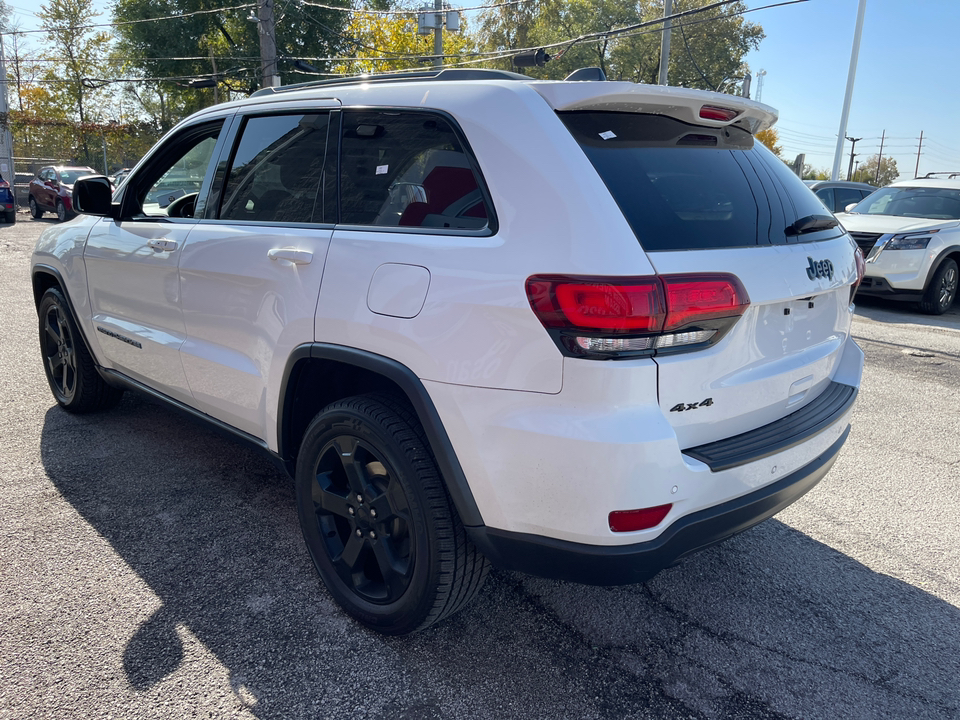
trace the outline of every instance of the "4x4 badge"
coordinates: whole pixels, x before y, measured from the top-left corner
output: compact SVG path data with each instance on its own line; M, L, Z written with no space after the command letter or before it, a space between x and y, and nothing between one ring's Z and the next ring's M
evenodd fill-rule
M834 273L834 269L831 261L827 259L818 261L808 256L809 265L806 269L808 277L812 280L821 277L826 277L831 280Z

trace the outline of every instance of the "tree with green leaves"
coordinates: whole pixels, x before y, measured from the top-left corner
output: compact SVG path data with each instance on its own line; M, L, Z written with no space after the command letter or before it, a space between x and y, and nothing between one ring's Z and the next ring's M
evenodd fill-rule
M895 181L899 176L899 172L896 161L891 157L882 157L874 155L860 165L855 175L854 180L861 182L865 182L878 187L883 187Z
M99 73L110 43L110 35L106 32L89 27L99 15L94 9L93 0L49 0L37 13L51 49L51 59L59 70L58 77L51 72L47 81L52 88L51 92L67 110L69 117L79 123L80 128L78 153L82 162L90 164L92 160L91 140L84 128L87 123L98 118L98 104L102 96L101 88L95 79Z
M506 6L491 9L480 15L480 40L485 51L505 53L527 47L546 47L553 58L542 68L530 68L529 74L547 79L558 79L581 67L599 66L609 79L649 83L657 83L660 58L663 4L660 0L536 0L522 7ZM672 44L669 67L669 84L709 90L723 89L746 73L743 57L764 38L761 26L745 21L740 15L747 7L740 1L677 18L673 21ZM674 0L674 14L697 10L715 3L711 0ZM511 64L508 57L498 63L507 70Z
M259 24L255 11L250 8L219 10L207 0L115 0L114 11L118 40L115 60L121 72L138 79L135 89L128 89L130 96L163 125L211 103L215 94L213 89L201 90L189 86L190 79L214 77L219 83L215 93L224 98L229 92L249 93L260 87L261 74ZM282 75L292 73L296 59L305 59L324 70L330 66L329 60L352 40L342 32L348 20L347 3L343 0L327 0L321 4L333 6L343 5L345 10L321 8L307 1L283 0L275 3L276 37L279 70Z

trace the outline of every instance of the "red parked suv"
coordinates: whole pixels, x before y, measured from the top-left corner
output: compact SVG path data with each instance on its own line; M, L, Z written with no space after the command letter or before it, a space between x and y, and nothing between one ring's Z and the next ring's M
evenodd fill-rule
M54 211L59 221L65 221L74 215L72 200L73 185L78 178L89 175L93 175L97 172L91 168L83 166L74 167L60 166L49 166L41 169L29 185L29 205L32 217L39 219L45 211Z

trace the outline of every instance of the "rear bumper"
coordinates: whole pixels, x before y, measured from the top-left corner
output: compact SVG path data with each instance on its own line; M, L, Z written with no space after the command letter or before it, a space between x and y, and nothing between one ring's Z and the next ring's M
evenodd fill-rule
M720 542L769 518L801 497L819 482L830 469L849 433L848 425L837 441L808 464L775 482L743 496L680 518L653 540L630 545L612 546L597 546L483 527L466 528L473 542L498 567L538 576L595 585L618 585L643 582L686 555Z

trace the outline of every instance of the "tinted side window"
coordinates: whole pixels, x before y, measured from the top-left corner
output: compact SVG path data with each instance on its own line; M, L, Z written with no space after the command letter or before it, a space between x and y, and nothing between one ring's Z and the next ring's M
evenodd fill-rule
M341 148L340 219L341 223L393 227L423 227L478 230L488 227L490 214L477 175L458 135L448 120L436 114L405 111L344 111Z
M836 211L842 212L846 206L852 203L857 203L861 201L863 197L860 190L848 188L835 188L836 202Z
M321 222L322 209L318 200L320 190L329 121L328 113L312 113L255 117L247 118L240 134L240 140L232 159L223 194L220 219L262 222Z
M832 211L835 211L834 196L834 188L819 188L815 193L819 199L823 202L826 207Z

